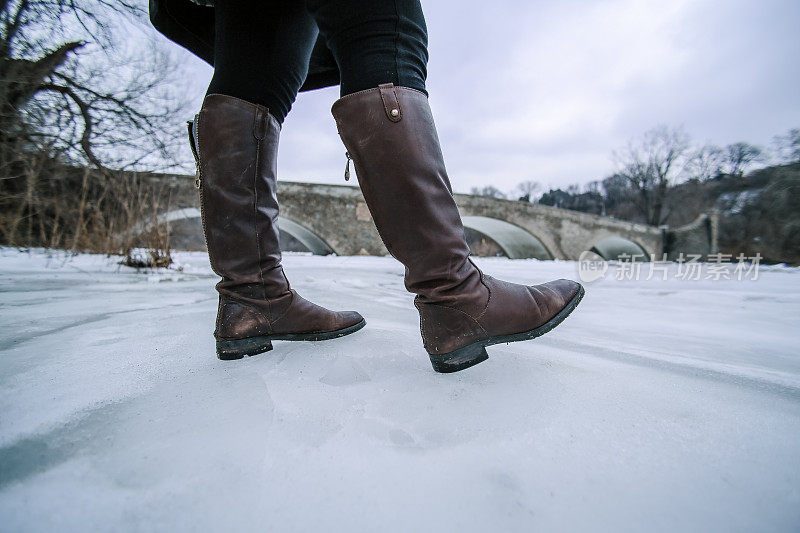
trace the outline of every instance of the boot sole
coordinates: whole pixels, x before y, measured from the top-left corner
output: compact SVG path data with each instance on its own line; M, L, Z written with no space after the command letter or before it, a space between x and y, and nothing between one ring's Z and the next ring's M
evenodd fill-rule
M560 312L543 325L530 331L514 334L491 337L445 354L429 354L433 369L440 373L451 373L460 371L480 363L488 359L486 347L492 345L533 339L549 332L565 320L581 301L585 293L582 285L579 291Z
M222 360L235 360L273 350L271 340L304 341L318 341L334 339L351 334L361 329L367 324L363 318L361 321L351 326L330 332L314 333L282 334L273 334L264 336L233 340L216 341L216 349L218 358Z

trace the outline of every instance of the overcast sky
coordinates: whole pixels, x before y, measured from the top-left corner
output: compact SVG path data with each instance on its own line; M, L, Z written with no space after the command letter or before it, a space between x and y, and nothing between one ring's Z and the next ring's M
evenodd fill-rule
M472 186L493 185L507 192L521 181L534 179L551 188L600 179L614 171L610 153L656 125L683 126L695 142L722 144L744 141L767 146L775 135L800 125L800 0L573 0L556 2L524 0L422 0L429 31L430 54L428 88L451 181L457 192L468 192ZM329 108L338 97L338 87L300 94L283 127L279 157L279 179L343 184L344 154ZM212 72L203 62L190 61L191 82L200 102Z

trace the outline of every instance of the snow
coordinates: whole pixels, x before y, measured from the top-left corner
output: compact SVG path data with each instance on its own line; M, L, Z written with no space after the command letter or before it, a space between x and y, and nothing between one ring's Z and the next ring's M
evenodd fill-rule
M284 264L294 288L317 303L339 309L356 309L366 317L368 327L348 337L320 343L274 342L274 351L239 361L217 361L211 332L216 309L215 280L203 253L178 253L178 267L144 273L120 266L112 258L0 250L0 531L100 530L459 531L800 531L800 269L762 266L757 280L698 280L664 279L616 280L614 265L602 280L588 284L585 300L564 324L539 340L489 347L490 360L458 374L434 374L419 338L418 316L402 284L402 267L390 258L287 255ZM488 274L513 281L537 283L560 277L577 278L576 262L476 259Z

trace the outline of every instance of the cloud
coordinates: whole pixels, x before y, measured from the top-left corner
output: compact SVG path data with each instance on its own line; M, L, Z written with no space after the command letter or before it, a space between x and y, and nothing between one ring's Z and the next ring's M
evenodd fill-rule
M753 2L742 0L627 0L544 2L498 0L494 2L423 0L430 37L429 91L451 179L457 192L489 184L508 191L521 181L534 179L555 187L601 179L613 171L610 153L657 124L683 125L697 142L729 143L741 140L766 145L774 135L800 125L800 104L796 93L800 80L800 35L795 26L800 17L800 3L792 0ZM344 153L329 111L338 94L337 88L301 94L284 126L279 162L280 178L331 183L343 183ZM205 73L196 76L203 87Z

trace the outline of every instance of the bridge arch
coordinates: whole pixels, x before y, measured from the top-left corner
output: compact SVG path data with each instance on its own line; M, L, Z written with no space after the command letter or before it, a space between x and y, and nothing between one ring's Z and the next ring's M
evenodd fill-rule
M159 221L168 223L172 226L185 225L189 226L182 231L177 233L176 237L184 237L187 241L185 249L204 248L201 219L201 211L196 208L183 208L164 213L159 216ZM281 243L299 243L306 250L315 255L328 255L334 253L333 249L319 236L307 228L289 219L279 216L278 224L281 234Z
M278 219L278 226L281 232L287 234L300 243L309 251L315 255L328 255L335 252L322 238L307 228L289 219L279 216ZM286 242L286 240L282 235L281 242Z
M588 250L597 254L605 260L618 260L622 257L629 260L634 256L642 256L636 260L648 260L649 257L644 247L634 241L618 236L609 236L598 241Z
M544 260L553 258L552 254L539 239L523 228L502 220L481 216L463 216L462 220L464 227L475 231L487 237L496 243L505 255L511 259L534 258Z

